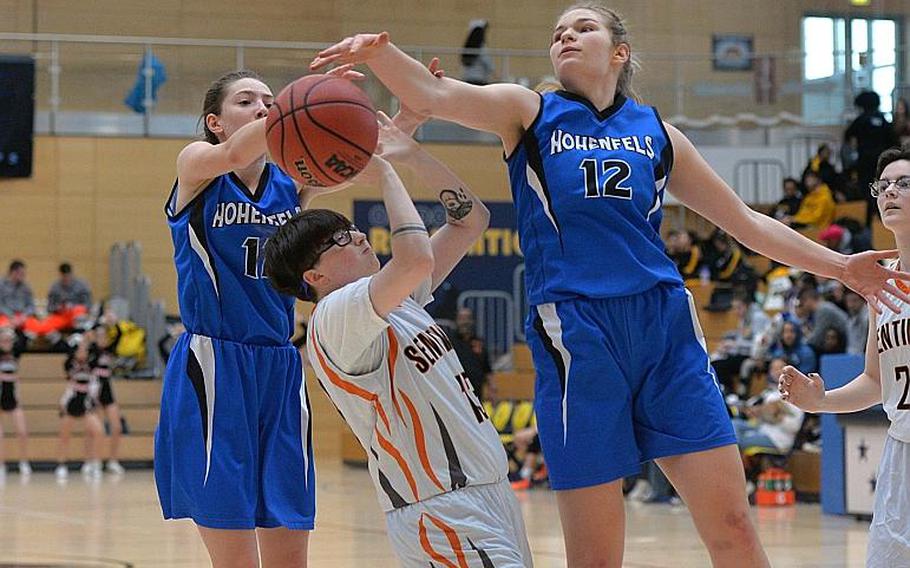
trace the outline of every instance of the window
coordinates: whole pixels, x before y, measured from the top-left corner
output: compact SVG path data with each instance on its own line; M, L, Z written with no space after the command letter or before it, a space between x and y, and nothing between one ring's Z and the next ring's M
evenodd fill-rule
M801 24L803 54L803 114L806 119L815 122L837 123L848 109L843 106L856 94L864 90L873 90L878 93L882 100L881 110L888 116L892 109L892 96L897 83L897 56L896 51L898 32L897 22L892 19L874 19L833 16L805 16ZM850 73L846 73L848 64Z

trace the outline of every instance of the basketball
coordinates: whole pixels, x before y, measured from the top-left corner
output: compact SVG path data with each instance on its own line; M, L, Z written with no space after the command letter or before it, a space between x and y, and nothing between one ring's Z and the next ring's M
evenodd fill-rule
M266 132L268 148L273 160L283 171L302 184L321 187L331 187L351 179L367 165L377 144L378 128L375 110L368 96L350 80L315 73L301 78L285 87L276 97L267 117Z

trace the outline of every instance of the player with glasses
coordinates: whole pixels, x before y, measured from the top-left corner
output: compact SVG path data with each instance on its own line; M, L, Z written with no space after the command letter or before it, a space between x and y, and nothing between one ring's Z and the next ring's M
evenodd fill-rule
M893 185L896 188L902 193L907 193L910 189L910 176L904 176L894 180L884 179L875 180L869 184L870 192L873 197L877 197L883 193Z
M881 403L890 423L875 481L875 498L865 566L869 568L887 568L910 565L910 519L906 513L910 508L910 493L907 489L907 480L910 475L910 337L905 333L910 322L910 304L904 298L894 298L898 310L870 313L864 371L843 387L827 390L821 376L813 373L806 375L793 366L785 366L779 378L779 389L783 399L808 412L843 413L864 410ZM902 270L910 258L910 195L910 145L886 150L879 158L876 172L878 179L870 184L871 193L876 199L884 227L894 235L900 255L888 263L888 269ZM904 282L899 280L895 282L902 291L910 290Z
M432 300L432 294L488 226L490 212L460 179L381 115L380 142L376 155L357 180L375 183L380 189L390 225L391 259L382 267L365 236L343 214L323 209L308 210L293 218L268 241L265 267L273 287L315 304L308 326L307 350L318 380L368 454L370 475L387 522L389 537L402 566L491 566L517 568L533 565L521 513L507 478L508 465L501 442L467 376L447 335L423 307ZM446 212L446 223L431 237L390 161L410 167L437 195Z

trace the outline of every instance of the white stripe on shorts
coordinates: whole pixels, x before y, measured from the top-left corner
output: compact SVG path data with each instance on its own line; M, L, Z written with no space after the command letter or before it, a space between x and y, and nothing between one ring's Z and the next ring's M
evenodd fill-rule
M545 303L537 306L537 311L541 318L546 333L559 353L562 360L565 371L564 381L565 387L562 399L562 412L564 435L564 445L567 440L567 398L569 387L569 382L570 370L572 358L570 353L564 344L562 336L562 324L558 314L554 303Z
M192 335L190 342L190 348L196 356L202 370L206 394L207 412L207 429L208 437L206 441L206 468L203 486L207 481L210 469L213 435L213 425L215 398L215 360L212 339L206 336Z

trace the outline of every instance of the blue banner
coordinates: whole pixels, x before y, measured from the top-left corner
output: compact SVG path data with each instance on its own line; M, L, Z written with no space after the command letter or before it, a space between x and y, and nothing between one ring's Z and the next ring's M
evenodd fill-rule
M491 213L490 225L483 235L467 253L465 257L434 294L435 301L426 308L435 318L454 319L458 294L470 290L495 290L514 295L516 291L516 284L523 288L521 274L517 271L524 261L520 248L513 205L509 202L484 202ZM354 223L365 233L381 262L388 261L391 251L388 219L382 200L354 200ZM440 202L416 201L415 206L431 234L445 223L445 209Z

